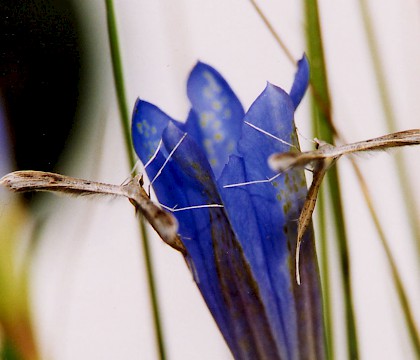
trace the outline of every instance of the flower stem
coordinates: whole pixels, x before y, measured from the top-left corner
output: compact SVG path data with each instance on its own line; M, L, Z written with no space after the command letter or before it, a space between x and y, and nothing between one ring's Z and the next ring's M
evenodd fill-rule
M123 130L126 149L130 167L133 168L135 164L134 155L132 150L130 126L130 118L126 98L123 71L122 62L120 54L118 36L113 0L105 0L107 17L108 35L113 69L113 73L120 115L121 123ZM144 221L141 219L139 223L142 241L142 245L146 267L147 278L155 330L155 335L158 349L159 359L166 359L165 345L157 295L155 280L154 269L150 250L148 237Z
M327 240L325 199L323 187L318 196L317 204L319 217L318 219L320 252L321 253L320 266L323 294L323 303L324 319L326 331L326 339L327 359L334 359L334 332L332 331L333 327L333 318L331 289L330 278L330 271Z
M312 91L315 101L312 102L312 112L314 123L314 129L317 136L330 143L334 142L335 129L332 123L331 108L323 46L320 26L317 0L305 0L305 10L307 25L307 33L308 53L311 65L311 79ZM333 167L329 171L327 178L328 187L332 204L332 214L334 218L337 237L340 260L342 282L343 286L345 310L345 319L347 331L347 339L348 355L350 359L355 359L359 358L359 354L352 293L350 264L348 250L348 244L344 221L344 217L341 199L341 194L337 168ZM330 354L333 359L335 354Z

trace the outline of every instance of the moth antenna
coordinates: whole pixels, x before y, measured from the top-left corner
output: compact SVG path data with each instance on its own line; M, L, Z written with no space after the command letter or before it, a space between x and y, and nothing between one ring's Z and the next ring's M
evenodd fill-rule
M154 178L150 181L150 185L148 186L152 186L153 184L160 175L167 164L177 149L181 144L187 135L187 133L184 133L184 134L169 154L167 158L161 167L156 174ZM150 163L150 159L149 162L145 165L147 165Z
M296 146L278 137L259 127L246 121L244 121L244 123L263 134L276 140L283 144L296 149L299 150Z
M272 177L267 179L261 180L257 180L239 183L224 185L223 188L230 188L244 186L262 183L269 183L271 182L281 175L282 175L282 172L281 172L279 173L278 173Z
M306 136L300 131L298 127L295 127L296 131L300 137L301 137L306 141L311 143L315 143L316 145L316 143L315 139L310 138Z
M158 153L162 145L162 139L160 139L157 147L155 151L151 157L146 163L143 167L144 170L152 163L157 156Z
M172 208L162 204L160 204L161 207L171 212L177 212L181 211L197 209L208 208L222 208L225 206L221 204L213 204L195 205L181 208L177 208L177 205Z
M300 262L300 249L301 241L299 241L296 248L295 264L296 272L296 281L299 286L301 285L300 268L299 270Z

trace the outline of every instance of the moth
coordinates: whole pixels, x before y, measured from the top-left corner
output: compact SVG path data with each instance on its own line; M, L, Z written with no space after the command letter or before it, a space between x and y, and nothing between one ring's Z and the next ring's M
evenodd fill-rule
M75 178L58 174L47 172L28 170L30 171L18 171L10 173L0 179L0 186L4 186L15 192L45 191L62 193L79 196L103 195L110 196L126 197L134 206L146 219L166 244L185 254L185 248L177 233L178 229L178 223L175 217L152 202L143 187L143 177L139 174L126 183L121 185L115 185Z
M339 146L334 146L323 141L315 139L317 149L313 151L303 152L297 152L277 153L270 156L268 160L269 166L274 170L280 173L285 171L294 167L302 167L313 164L313 179L309 189L301 212L298 221L298 225L296 251L295 259L296 265L296 279L298 284L300 284L299 262L300 250L302 239L306 231L310 224L320 186L325 175L329 168L343 155L361 152L384 150L395 147L418 145L420 144L420 129L414 129L394 133L367 140Z

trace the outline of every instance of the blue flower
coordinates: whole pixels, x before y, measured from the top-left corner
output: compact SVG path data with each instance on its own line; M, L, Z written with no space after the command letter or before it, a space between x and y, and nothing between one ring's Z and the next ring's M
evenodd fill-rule
M219 204L224 207L195 208L174 213L179 223L179 233L186 250L184 255L196 282L235 359L321 359L325 357L320 283L312 230L307 232L301 250L301 286L296 284L294 259L295 255L297 222L307 191L303 170L292 169L271 181L232 187L226 185L271 178L276 175L267 165L267 159L272 153L290 151L290 142L298 147L294 124L294 112L308 87L309 67L305 57L298 63L298 70L290 94L269 83L245 115L241 104L227 83L218 72L208 65L198 62L188 78L187 91L191 106L187 121L183 123L174 120L150 103L138 99L133 113L132 134L135 150L143 163L149 163L146 169L160 203L172 208L182 208L201 205Z

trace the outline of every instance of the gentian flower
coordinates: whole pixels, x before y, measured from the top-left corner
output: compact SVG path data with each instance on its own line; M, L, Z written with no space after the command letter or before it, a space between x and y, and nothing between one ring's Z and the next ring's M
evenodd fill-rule
M192 107L185 123L176 121L148 102L138 99L133 113L132 134L135 149L143 164L149 163L146 169L160 203L171 208L182 208L206 205L210 206L174 212L179 224L179 233L185 249L184 256L196 283L235 359L321 359L325 357L320 282L312 230L307 232L301 250L301 286L296 283L295 255L297 219L305 199L307 189L303 169L292 169L270 181L232 187L224 186L271 178L276 175L267 165L267 159L272 153L290 151L290 143L298 147L294 124L294 113L302 98L308 85L309 67L305 56L298 64L298 69L290 94L269 83L245 115L241 104L227 83L217 71L208 65L198 62L188 78L187 91Z

